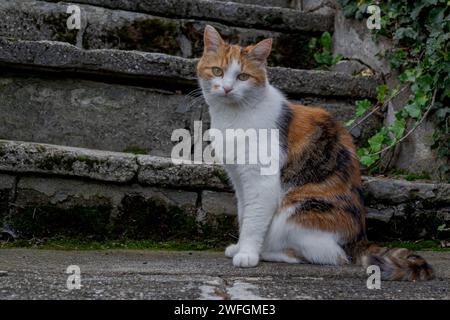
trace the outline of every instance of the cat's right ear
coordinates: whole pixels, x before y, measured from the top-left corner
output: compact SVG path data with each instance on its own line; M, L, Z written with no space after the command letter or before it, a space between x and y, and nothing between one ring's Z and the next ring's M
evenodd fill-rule
M209 25L206 25L204 32L204 53L217 53L220 46L224 44L224 42L220 35L215 28Z

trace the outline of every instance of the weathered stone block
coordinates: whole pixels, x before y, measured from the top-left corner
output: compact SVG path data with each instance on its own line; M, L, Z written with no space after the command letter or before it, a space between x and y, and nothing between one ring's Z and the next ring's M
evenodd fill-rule
M151 156L138 156L139 170L138 177L138 181L143 184L153 185L166 187L200 188L225 190L229 189L227 176L224 170L221 166L200 164L173 164L170 158L163 158Z
M450 221L450 206L431 206L418 200L414 202L409 202L397 205L372 204L368 209L367 221L366 223L369 240L375 241L408 240L431 239L442 239L450 236L450 233L442 233L437 228L442 225L449 225Z
M184 95L158 90L141 88L133 86L117 85L81 80L30 77L12 76L0 78L0 123L0 138L3 139L38 142L111 151L147 153L162 156L169 156L173 145L171 141L172 130L183 128L189 128L191 123L192 109L202 106L202 100L193 105Z
M369 202L373 199L377 202L382 202L395 204L398 203L404 203L416 201L425 201L431 203L445 204L450 205L450 184L440 183L411 182L409 181L384 178L364 177L363 181L364 189L366 193L366 197Z
M101 180L105 181L124 182L130 181L136 174L138 167L135 156L127 154L84 149L50 145L20 142L6 141L0 140L0 170L11 172L32 173L43 173L56 175L75 176Z
M237 215L237 201L234 193L219 192L209 191L203 191L201 198L202 204L202 208L207 214L222 215L222 214L229 215L233 215L231 216Z
M366 21L360 21L353 19L346 19L342 11L343 10L337 10L335 17L335 30L333 34L333 55L341 54L347 59L351 59L362 62L377 72L384 74L388 74L390 71L388 62L385 58L388 49L391 48L391 44L389 40L381 37L378 41L374 41L371 30L368 29L366 25Z
M446 236L438 231L438 226L443 225L448 225L450 222L450 184L415 182L382 178L364 177L363 182L365 194L365 200L368 211L367 216L367 226L369 239L374 240L391 240L400 239L407 240L439 238Z

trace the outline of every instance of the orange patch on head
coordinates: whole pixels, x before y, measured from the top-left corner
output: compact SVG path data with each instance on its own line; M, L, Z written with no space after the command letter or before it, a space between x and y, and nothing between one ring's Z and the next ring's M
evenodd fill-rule
M219 67L225 72L234 59L241 65L241 72L250 75L249 81L253 82L257 85L264 85L266 81L265 61L270 52L272 41L271 39L266 39L255 45L244 48L238 45L233 45L225 43L215 29L209 25L205 29L204 42L205 50L197 66L197 76L203 79L209 80L215 77L212 71L212 67Z

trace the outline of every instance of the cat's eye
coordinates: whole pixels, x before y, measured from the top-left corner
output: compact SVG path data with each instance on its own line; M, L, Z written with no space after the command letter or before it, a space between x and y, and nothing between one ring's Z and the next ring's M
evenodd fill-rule
M249 79L250 77L250 75L245 73L242 73L238 75L237 78L237 79L241 81L245 81Z
M219 77L223 76L223 70L221 68L217 67L212 67L212 72L214 76Z

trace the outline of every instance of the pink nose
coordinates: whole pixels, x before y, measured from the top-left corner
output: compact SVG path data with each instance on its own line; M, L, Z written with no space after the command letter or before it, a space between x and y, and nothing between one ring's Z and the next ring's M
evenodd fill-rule
M227 94L231 91L232 91L233 88L230 86L225 86L223 87L225 94Z

